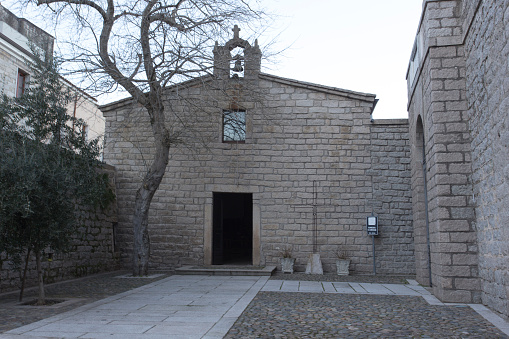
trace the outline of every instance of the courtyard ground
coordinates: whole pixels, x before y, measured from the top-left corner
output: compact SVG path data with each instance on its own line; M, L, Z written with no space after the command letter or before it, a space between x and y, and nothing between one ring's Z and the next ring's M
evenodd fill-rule
M127 272L113 272L47 286L48 298L61 298L71 300L66 304L49 307L18 306L14 295L0 295L0 338L24 338L29 336L50 337L103 337L112 327L121 331L110 337L135 338L376 338L508 338L509 324L494 317L498 328L479 314L488 311L481 305L444 305L410 279L410 285L404 277L358 276L339 277L335 275L314 276L302 274L285 275L277 274L271 278L247 277L172 276L166 273L149 278L127 278ZM35 291L29 291L25 299L29 300L35 298Z

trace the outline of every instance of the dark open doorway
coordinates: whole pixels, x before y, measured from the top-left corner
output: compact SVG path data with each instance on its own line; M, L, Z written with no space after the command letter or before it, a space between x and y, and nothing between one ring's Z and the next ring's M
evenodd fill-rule
M252 193L213 193L213 247L212 264L217 265L227 264L234 265L252 265L253 225Z

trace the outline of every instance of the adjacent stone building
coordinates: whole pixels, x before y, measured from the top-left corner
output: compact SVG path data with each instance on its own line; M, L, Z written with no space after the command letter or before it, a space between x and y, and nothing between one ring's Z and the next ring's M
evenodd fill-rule
M416 270L418 282L432 284L435 295L445 302L482 302L505 315L509 316L509 227L507 221L509 213L509 89L507 82L509 78L509 24L509 1L487 0L445 0L441 1L423 1L423 11L408 71L409 117L412 169L412 192Z
M352 261L351 272L355 274L373 273L372 238L366 233L366 217L373 214L379 217L380 235L375 238L376 273L391 274L413 274L415 270L411 205L409 145L407 120L372 121L372 116L377 100L373 95L297 81L260 72L261 54L257 44L252 45L239 37L236 28L234 38L222 46L216 45L214 50L215 66L214 75L166 88L168 128L184 143L171 150L171 158L161 185L152 202L150 215L151 265L152 269L171 269L185 265L235 264L260 265L278 265L282 250L290 249L297 260L296 269L304 271L310 253L320 253L325 271L334 271L335 252L340 247L348 251ZM100 107L106 120L105 160L116 167L119 220L117 236L124 264L130 266L132 249L132 212L135 193L153 155L152 134L147 114L131 100L127 99Z
M54 47L54 37L26 19L18 17L0 4L0 94L5 94L11 97L17 97L22 95L25 89L29 85L31 69L27 62L35 58L29 44L33 44L35 50L43 57L52 56ZM88 140L98 138L102 140L104 133L104 120L97 106L97 100L62 77L63 83L73 92L74 100L69 104L68 109L69 114L84 120L85 124L82 132L87 135Z

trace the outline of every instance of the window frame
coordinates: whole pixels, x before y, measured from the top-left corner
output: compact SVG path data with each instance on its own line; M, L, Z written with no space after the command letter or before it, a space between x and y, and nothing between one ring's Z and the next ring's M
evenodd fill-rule
M20 98L25 92L29 74L23 70L19 68L18 67L16 82L15 98ZM20 87L21 89L21 94L20 91ZM20 83L21 80L21 85Z
M221 137L222 143L233 143L237 144L246 142L247 132L247 110L245 109L240 108L236 109L226 109L222 111L221 124ZM224 138L228 135L225 132L225 127L228 126L225 122L225 118L229 114L238 113L242 112L243 114L243 139L236 140L232 138L230 139L226 139ZM242 120L236 119L235 120L235 121L239 122ZM234 133L235 132L232 127L232 132Z

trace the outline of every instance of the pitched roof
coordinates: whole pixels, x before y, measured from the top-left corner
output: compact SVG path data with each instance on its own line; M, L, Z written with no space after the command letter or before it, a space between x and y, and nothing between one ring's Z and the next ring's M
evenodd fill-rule
M334 87L321 85L277 76L265 73L259 73L259 79L264 80L271 81L291 86L308 89L314 91L336 95L371 103L373 104L373 110L378 101L375 94L364 93L347 90ZM210 82L213 78L209 75L208 75L169 86L164 89L168 91L180 89L197 85L201 83ZM105 112L120 108L128 104L133 103L130 97L99 106L99 109L103 112Z
M376 94L371 94L347 90L334 87L311 83L277 76L265 73L260 73L259 76L262 79L276 82L287 85L316 91L331 94L343 96L348 98L370 102L374 102L376 99Z

